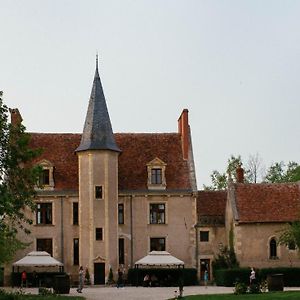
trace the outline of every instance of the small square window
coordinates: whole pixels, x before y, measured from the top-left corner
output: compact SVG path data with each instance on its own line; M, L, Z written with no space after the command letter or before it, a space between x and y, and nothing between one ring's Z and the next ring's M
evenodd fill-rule
M103 240L103 232L102 228L96 228L96 240Z
M95 186L95 198L98 199L103 199L103 191L102 186Z
M165 238L150 238L150 251L166 251L166 249Z
M203 242L209 242L209 231L200 231L200 241Z

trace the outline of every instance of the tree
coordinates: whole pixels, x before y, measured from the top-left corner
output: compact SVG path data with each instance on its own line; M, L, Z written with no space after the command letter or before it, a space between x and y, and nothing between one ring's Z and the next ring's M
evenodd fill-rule
M220 171L214 170L213 173L209 176L211 177L212 185L208 186L204 185L204 189L207 190L223 190L227 188L227 178L228 176L233 177L234 181L236 181L236 169L240 166L242 166L242 160L240 155L239 154L236 158L234 155L231 155L229 159L227 161L227 167L226 172L222 173L218 172ZM247 174L247 171L244 173Z
M287 224L285 228L281 231L279 238L279 244L289 246L289 248L294 248L295 250L296 246L299 252L300 248L300 221L298 220Z
M33 150L29 148L30 135L25 132L25 128L20 122L16 124L10 124L8 121L8 107L3 103L2 94L0 91L0 265L10 260L18 249L26 245L16 237L19 230L29 233L28 225L32 224L32 220L25 216L25 209L35 210L34 198L35 192L34 188L38 180L41 170L40 166L32 166L32 160L40 154L40 150Z
M300 166L297 162L290 161L286 166L284 162L277 162L272 164L268 170L265 178L265 182L272 183L280 183L291 182L295 182L300 180Z
M262 160L259 154L257 153L254 155L250 154L246 166L248 174L247 172L248 181L252 183L257 183L259 180L259 178L263 177L263 165Z

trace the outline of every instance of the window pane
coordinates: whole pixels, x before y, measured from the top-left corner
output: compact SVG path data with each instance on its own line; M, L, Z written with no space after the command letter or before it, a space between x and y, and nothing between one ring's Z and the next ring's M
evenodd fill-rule
M77 238L76 237L73 241L73 264L75 265L79 265L79 239Z
M78 225L79 221L78 223L78 204L79 203L75 202L73 204L73 225Z
M150 251L165 251L165 238L150 238Z
M123 204L118 204L118 223L120 224L124 224L124 204L122 203Z
M124 264L125 262L125 255L124 240L125 239L121 238L119 240L119 264Z
M102 240L103 238L103 233L102 228L96 228L96 240Z
M151 168L151 184L162 184L162 169L157 169L153 168L152 170Z
M38 205L37 203L36 218L36 223L39 224L52 224L52 203L39 203Z
M102 199L103 197L103 195L102 186L95 186L95 198L98 199Z
M165 204L150 204L150 224L165 224Z
M200 241L203 242L208 242L209 240L209 231L200 231Z
M51 255L52 257L52 239L37 239L37 251L45 251Z

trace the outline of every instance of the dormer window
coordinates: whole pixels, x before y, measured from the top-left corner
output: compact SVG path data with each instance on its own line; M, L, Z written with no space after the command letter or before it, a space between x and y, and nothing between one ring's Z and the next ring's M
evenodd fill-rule
M46 160L43 160L38 163L42 168L43 169L40 175L39 182L39 186L45 189L51 190L54 189L54 167L52 163L50 161Z
M162 169L160 168L155 168L151 169L151 184L162 184Z
M165 174L166 164L157 157L147 164L148 177L148 181L147 183L148 189L157 190L162 190L166 189L166 179Z

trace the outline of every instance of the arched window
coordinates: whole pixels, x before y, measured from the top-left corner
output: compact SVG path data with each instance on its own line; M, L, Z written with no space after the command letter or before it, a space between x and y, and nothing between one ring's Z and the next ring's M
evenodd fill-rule
M275 238L272 238L270 241L269 245L270 253L270 259L276 259L277 257L277 243Z

